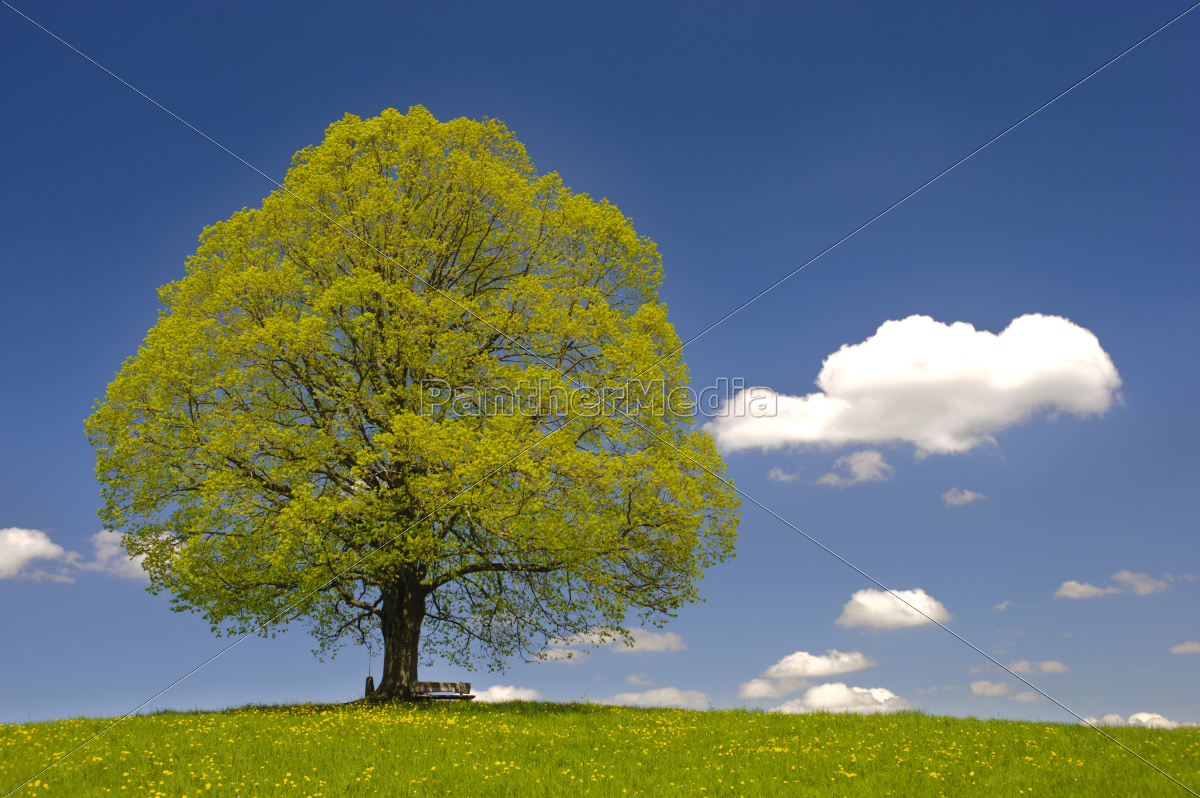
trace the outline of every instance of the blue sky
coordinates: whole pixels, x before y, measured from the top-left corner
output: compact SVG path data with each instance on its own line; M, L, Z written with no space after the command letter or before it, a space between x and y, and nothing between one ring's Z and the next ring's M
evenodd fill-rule
M934 413L913 424L797 437L774 426L776 448L727 448L736 486L893 589L922 590L950 617L946 624L1084 716L1154 712L1174 721L1200 722L1200 588L1197 534L1197 252L1200 17L1192 13L685 349L695 389L736 377L791 398L814 394L823 363L842 346L893 340L892 352L947 354L936 334L926 350L885 323L923 316L996 334L1029 313L1059 318L1034 345L1012 349L1017 363L1045 356L1044 387L981 394L955 375L970 423L994 437L947 454L912 443L932 428L967 429ZM17 7L268 174L282 178L292 155L340 117L423 104L438 118L502 118L543 171L558 171L568 186L614 202L663 252L670 317L685 340L1186 8L1182 3L932 4L762 4L753 6L606 4L603 10L527 4L386 5L90 4L27 2ZM262 199L271 187L255 174L5 8L0 43L4 80L0 390L0 529L40 533L63 553L29 560L0 547L0 722L127 711L225 646L198 616L171 613L112 549L97 548L99 490L81 420L157 317L156 287L178 278L202 228ZM548 700L609 699L804 708L833 693L874 709L917 705L935 713L1069 720L1053 704L1017 699L1027 688L936 626L895 626L851 597L873 585L765 512L744 501L736 559L710 570L701 587L703 598L633 652L603 648L569 663L513 664L505 674L465 673L438 662L424 676L536 690ZM323 664L300 628L272 640L249 639L163 695L154 706L197 707L355 697L367 673L367 654L352 649ZM1063 386L1054 382L1056 362L1066 371L1091 340L1104 356ZM963 356L987 372L991 338L976 333ZM912 405L927 412L936 393L909 384ZM942 497L954 487L983 497L953 506ZM858 377L893 397L874 372Z

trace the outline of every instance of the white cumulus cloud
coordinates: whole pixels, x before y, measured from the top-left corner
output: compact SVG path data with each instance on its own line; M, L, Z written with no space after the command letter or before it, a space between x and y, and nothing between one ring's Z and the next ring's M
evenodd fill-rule
M1003 611L1013 603L1011 600L1006 600L993 606L992 609L994 611Z
M1099 719L1093 716L1088 716L1083 719L1084 724L1096 726L1098 725L1119 726L1125 725L1125 720L1120 714L1108 714Z
M771 468L767 475L768 479L779 482L788 483L794 481L800 477L802 473L796 472L786 472L782 469L778 467Z
M1005 695L1010 691L1010 685L1006 682L993 682L985 680L978 680L970 684L971 691L972 695L988 697L995 697Z
M1200 641L1188 641L1171 647L1170 653L1177 654L1182 654L1195 653L1200 654Z
M547 641L547 645L554 647L576 647L597 648L607 643L611 643L616 638L618 633L614 630L602 629L595 630L559 638L552 638Z
M1056 661L1047 661L1031 662L1027 660L1017 660L1009 663L1008 668L1016 673L1031 674L1037 673L1054 674L1058 674L1070 672L1070 668L1063 663Z
M622 652L640 652L679 651L688 649L682 638L679 634L672 632L656 632L640 628L629 629L634 641L632 646L628 646L618 639L608 644L611 649Z
M739 685L739 696L746 699L779 698L810 686L808 678L818 678L853 672L878 665L871 657L861 652L840 652L831 648L823 655L814 655L804 651L798 651L783 658L763 672L760 677Z
M144 555L131 558L121 547L121 534L110 530L102 530L92 536L93 552L93 559L88 561L73 560L73 564L82 570L102 572L111 576L148 581L149 578L142 566Z
M642 672L637 674L631 674L625 677L625 682L636 685L643 686L654 686L655 682Z
M1045 697L1035 691L1023 691L1012 696L1012 699L1019 702L1028 703L1040 702L1046 700Z
M1108 714L1099 719L1092 717L1084 718L1084 723L1091 725L1124 726L1131 726L1147 728L1174 729L1182 726L1193 727L1198 724L1192 723L1182 723L1168 719L1160 714L1148 712L1139 712L1131 715L1126 719L1118 714Z
M1140 712L1130 715L1126 723L1131 726L1138 726L1148 728L1153 728L1172 729L1177 728L1182 724L1166 718L1160 714L1147 712Z
M1039 414L1069 413L1081 417L1104 413L1116 400L1121 378L1094 334L1062 317L1030 314L1015 319L999 334L977 330L968 323L943 324L923 315L884 323L867 341L842 347L826 358L815 381L819 391L805 396L784 395L762 388L739 392L721 408L721 414L705 425L722 452L812 445L830 447L857 444L912 443L920 455L963 452L994 440L994 434Z
M1165 591L1170 587L1171 582L1179 581L1179 577L1167 574L1165 579L1158 579L1143 573L1124 569L1111 575L1112 579L1121 584L1100 587L1084 582L1069 580L1062 583L1055 593L1056 598L1091 598L1125 592L1144 595Z
M0 530L0 579L21 577L38 578L38 574L25 571L25 567L35 560L58 560L63 558L66 552L61 546L52 542L47 534L39 530L11 527Z
M814 655L804 651L798 651L783 658L766 670L762 675L769 678L814 678L853 672L878 665L871 657L861 652L840 652L831 648L823 655Z
M1124 585L1127 590L1139 595L1150 594L1167 590L1170 584L1166 581L1153 578L1144 573L1133 572L1128 570L1122 570L1112 575L1113 579Z
M809 683L803 679L778 679L756 678L743 683L739 687L739 697L747 699L778 698L808 687Z
M888 480L894 473L894 467L887 463L882 453L872 450L864 450L840 458L835 462L832 470L818 479L816 483L840 487L846 487L863 482Z
M605 647L613 651L629 653L634 652L686 651L687 646L679 634L672 632L656 632L642 628L633 628L629 630L633 641L633 645L626 645L618 635L618 631L600 629L564 638L548 639L546 649L533 655L538 659L545 661L562 661L576 663L586 661L589 657L584 649L596 649Z
M63 582L73 582L75 574L81 571L99 572L111 576L149 581L141 564L145 556L130 558L120 547L120 533L103 530L92 536L93 558L86 561L80 553L66 550L60 545L53 542L45 532L34 529L14 528L0 529L0 579L17 578ZM37 559L54 563L53 570L31 569L27 567Z
M530 701L542 701L542 695L535 689L512 686L495 685L482 691L477 691L475 700L485 702Z
M843 627L867 627L879 629L891 629L924 625L935 621L943 623L950 620L951 616L943 605L919 587L913 590L893 591L896 595L873 589L866 589L855 592L843 608L843 612L836 622ZM926 615L921 615L918 610Z
M1102 588L1094 586L1089 583L1082 583L1075 580L1066 580L1056 591L1055 596L1062 598L1090 598L1122 592L1120 587L1108 587Z
M641 693L632 692L615 695L601 701L600 703L633 706L658 707L676 707L686 709L707 709L712 701L709 695L696 690L683 690L673 687L666 687L649 690Z
M983 494L972 491L958 488L951 488L942 494L942 499L947 506L961 506L987 497Z
M908 708L908 704L903 698L884 688L871 688L851 687L839 682L819 685L809 688L803 696L776 707L771 711L786 713L829 712L845 712L865 714L892 712Z

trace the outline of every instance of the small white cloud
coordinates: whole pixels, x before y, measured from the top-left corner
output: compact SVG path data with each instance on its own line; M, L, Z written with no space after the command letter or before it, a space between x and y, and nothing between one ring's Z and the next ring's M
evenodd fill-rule
M1200 654L1200 641L1188 641L1176 645L1170 648L1170 653L1177 654L1187 654L1191 653Z
M1092 598L1110 594L1122 592L1121 588L1113 587L1100 588L1087 583L1083 583L1073 580L1069 580L1062 583L1056 592L1054 597L1063 598Z
M495 685L483 691L477 691L475 700L485 702L529 701L542 701L542 695L535 689L512 686Z
M678 651L686 650L687 646L679 634L672 632L656 632L640 628L629 629L634 641L632 646L627 646L620 640L615 640L608 644L612 650L623 652L645 652Z
M771 711L786 713L831 712L839 713L844 712L863 714L870 714L899 711L908 708L908 703L901 697L884 688L872 688L850 687L840 682L819 685L809 688L803 697L784 703Z
M642 673L632 674L625 677L626 683L642 686L654 686L655 682L649 678L646 674Z
M749 699L774 698L779 696L777 682L773 680L761 678L756 678L740 684L738 694L740 698Z
M1013 602L1008 599L993 606L992 609L994 611L1003 611L1009 607Z
M1058 674L1070 672L1070 668L1063 663L1056 661L1047 661L1031 662L1027 660L1019 660L1010 662L1008 666L1010 670L1016 673L1031 674L1035 673Z
M141 566L144 556L131 558L121 549L119 533L103 530L92 536L93 559L85 561L79 552L65 550L42 531L16 528L0 529L0 579L17 577L37 581L74 582L74 574L80 571L95 571L111 576L148 581L148 576ZM58 563L53 571L29 570L25 567L34 560L46 560Z
M1170 720L1157 713L1143 712L1138 712L1129 716L1126 723L1130 726L1136 726L1148 728L1171 729L1178 728L1181 724L1175 721Z
M761 388L739 392L721 408L723 413L705 425L722 452L810 445L829 447L910 442L920 455L963 452L994 441L995 434L1038 414L1069 413L1081 417L1105 413L1116 400L1121 380L1110 358L1091 332L1061 317L1030 314L1015 319L998 336L965 323L943 324L925 315L887 322L862 343L843 346L826 358L816 379L817 393L792 397Z
M763 676L771 678L797 678L822 677L853 672L878 665L871 657L861 652L840 652L831 648L823 655L813 655L803 651L798 651L783 658L764 672Z
M61 546L52 542L46 533L39 530L11 527L0 530L0 579L17 578L45 578L49 575L38 572L31 573L24 570L26 566L35 560L61 560L66 553Z
M1085 720L1091 720L1093 725L1123 726L1126 725L1125 720L1121 715L1113 713L1114 714L1107 714L1098 721L1095 721L1093 717Z
M843 612L836 622L843 627L866 627L880 629L892 629L925 625L934 621L942 623L949 621L952 617L941 603L927 594L921 587L912 590L885 592L873 589L866 589L855 592L843 608Z
M853 672L878 665L871 657L859 651L845 652L829 649L822 655L815 655L805 651L798 651L783 658L763 672L760 677L739 685L739 697L747 699L778 698L809 687L808 678L818 678Z
M73 583L77 580L69 574L65 568L58 568L60 569L49 571L39 569L20 573L20 578L27 579L31 581L38 582L44 581L62 583ZM68 556L72 553L68 551Z
M110 530L102 530L92 536L93 550L93 560L89 562L72 561L81 570L101 572L113 576L148 581L149 577L143 568L144 554L132 558L121 548L121 534Z
M800 678L787 678L777 679L757 678L744 683L739 686L739 697L747 699L779 698L809 687L810 683L806 679Z
M927 694L934 693L938 691L938 686L932 686L928 688L919 688L915 691L919 694Z
M1033 703L1046 700L1044 696L1034 691L1023 691L1012 696L1012 700L1027 703Z
M1113 579L1123 584L1129 591L1139 595L1150 594L1167 590L1170 585L1167 581L1156 579L1144 573L1134 572L1127 570L1122 570L1112 575Z
M588 657L587 652L575 649L594 649L605 647L613 651L629 653L639 652L679 651L688 649L682 637L675 632L656 632L640 628L631 628L629 632L633 641L633 645L626 645L615 629L598 629L564 638L556 638L548 640L546 650L534 654L535 658L544 661L563 661L576 663L585 661Z
M778 467L773 467L767 474L768 479L779 482L786 483L792 482L801 477L801 472L786 472Z
M952 488L942 494L942 499L947 506L962 506L986 497L984 494L958 488Z
M1055 596L1061 598L1091 598L1118 593L1129 592L1138 595L1146 595L1167 590L1173 581L1180 581L1183 577L1169 574L1165 574L1166 579L1162 580L1154 578L1145 573L1135 572L1125 569L1112 574L1111 578L1120 583L1121 587L1116 586L1100 587L1072 580L1065 581L1056 591Z
M1010 689L1010 685L1006 682L993 682L985 680L980 680L971 683L970 687L972 695L987 697L995 697L1004 695L1008 693Z
M599 703L633 706L660 707L676 707L686 709L707 709L711 702L711 697L702 692L694 690L683 690L673 687L666 687L650 690L640 693L623 693L604 699Z
M593 631L573 635L561 638L552 638L547 641L547 646L558 648L569 648L576 647L597 648L614 640L618 634L614 631L600 629Z
M837 487L846 487L863 482L888 480L894 474L894 467L887 463L882 453L872 450L865 450L841 457L835 462L832 470L818 479L816 484L825 484Z

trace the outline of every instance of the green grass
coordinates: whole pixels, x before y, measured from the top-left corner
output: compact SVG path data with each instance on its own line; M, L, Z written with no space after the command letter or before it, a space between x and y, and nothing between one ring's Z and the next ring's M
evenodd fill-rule
M18 795L234 796L317 795L615 796L636 795L856 796L1021 795L1187 796L1183 790L1091 729L1076 725L951 718L912 713L868 716L621 708L587 704L515 703L492 705L453 702L421 705L302 705L139 716L123 722L21 790ZM0 726L0 795L4 795L111 722L100 719L78 719ZM1200 730L1113 728L1108 732L1194 790L1200 789Z

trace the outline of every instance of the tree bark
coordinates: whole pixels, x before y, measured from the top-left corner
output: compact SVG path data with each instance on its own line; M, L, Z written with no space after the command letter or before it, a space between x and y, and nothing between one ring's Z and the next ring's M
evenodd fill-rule
M429 591L415 579L399 579L385 585L382 608L381 628L384 652L384 664L379 686L367 697L371 700L410 700L414 697L413 688L418 678L418 663L420 632L426 609L425 599Z

